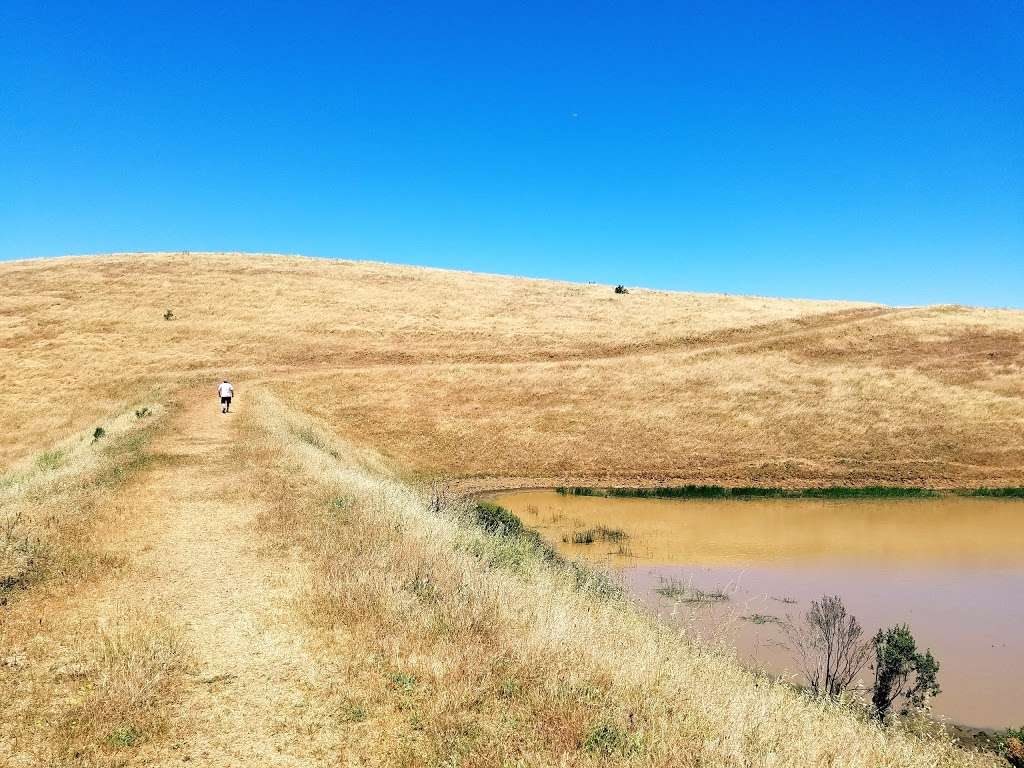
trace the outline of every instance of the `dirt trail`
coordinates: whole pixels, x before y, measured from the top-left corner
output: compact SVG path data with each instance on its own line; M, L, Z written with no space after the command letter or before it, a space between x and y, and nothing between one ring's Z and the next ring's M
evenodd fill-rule
M457 348L448 350L445 356L413 360L384 356L373 360L373 353L350 353L334 358L322 355L313 363L262 368L259 373L269 380L318 378L339 373L385 369L404 370L451 365L489 367L508 365L612 361L628 358L672 354L674 363L735 352L752 353L770 350L781 344L827 331L907 313L914 308L895 308L882 306L826 312L751 326L728 329L696 336L685 336L643 341L625 345L597 345L579 350L556 348L543 352L468 353L459 356ZM183 375L195 373L190 369L179 373ZM218 370L212 369L208 373L214 377Z
M195 657L194 683L185 691L175 718L184 737L176 744L155 744L140 755L140 763L215 766L302 766L323 764L338 751L332 736L337 729L321 727L328 719L330 675L305 647L293 601L306 578L300 562L286 553L260 556L260 541L252 524L260 508L247 483L247 468L234 463L231 448L236 415L221 415L216 400L206 392L202 398L195 395L152 446L155 451L176 456L178 460L147 473L131 494L134 507L143 511L152 510L121 545L128 549L140 575L130 586L132 600L147 600L163 606L183 630Z

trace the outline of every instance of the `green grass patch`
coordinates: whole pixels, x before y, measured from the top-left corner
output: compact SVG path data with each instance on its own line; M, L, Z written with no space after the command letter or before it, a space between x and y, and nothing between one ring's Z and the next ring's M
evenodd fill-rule
M580 745L582 749L593 754L607 757L620 756L627 757L639 754L643 751L643 743L642 738L614 725L606 723L599 723L591 728L582 739Z
M605 489L574 487L559 487L554 490L562 495L669 499L699 499L806 498L829 499L869 498L932 498L942 496L940 492L929 489L882 486L853 487L837 486L822 488L792 489L759 487L732 487L716 485L685 485L678 486L651 488L614 487ZM1016 490L1012 489L993 489L998 490Z
M476 522L488 532L507 537L526 537L532 540L539 540L539 536L536 532L529 529L523 524L519 517L502 506L488 502L480 502L475 506Z
M588 496L603 496L607 495L604 489L585 487L556 487L555 489L558 494L563 495Z
M1024 487L1015 487L993 488L984 487L960 492L961 495L973 497L1015 498L1024 498Z
M347 702L340 708L339 715L339 721L346 723L357 723L365 721L368 717L368 709L362 704L354 702Z
M604 541L608 542L619 543L628 539L628 535L622 529L614 528L609 528L605 526L599 526L585 530L575 531L570 535L563 536L563 542L568 543L589 545L597 541Z
M64 450L54 450L52 451L44 451L36 458L36 465L40 470L47 471L54 470L60 467L63 463L65 456Z
M324 436L318 432L308 427L302 427L292 431L297 439L329 455L333 458L338 459L339 455L336 450L332 447Z
M654 590L658 595L686 603L715 603L729 601L729 595L721 589L707 590L702 590L691 585L675 579L662 579L661 585Z
M774 624L782 624L781 620L777 616L756 613L741 617L744 618L743 619L757 625Z
M530 561L543 563L564 570L572 580L576 589L589 592L603 599L616 599L622 596L623 589L602 572L565 558L535 531L525 526L517 516L502 506L489 502L478 502L474 508L474 522L494 537L497 547L487 546L488 552L474 552L477 556L486 557L492 564L520 572Z
M138 729L131 725L125 725L117 728L107 736L106 741L109 746L116 749L130 748L142 741L144 734Z
M415 688L417 684L417 678L412 674L404 672L395 672L388 676L391 683L400 690L407 693L411 693Z

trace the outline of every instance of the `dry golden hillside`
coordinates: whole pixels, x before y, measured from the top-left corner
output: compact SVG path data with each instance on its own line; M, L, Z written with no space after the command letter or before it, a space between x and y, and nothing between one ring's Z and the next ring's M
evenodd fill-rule
M1 463L12 464L151 391L192 379L211 385L222 375L234 379L243 398L247 387L263 381L292 405L319 415L340 432L420 473L452 476L471 486L612 482L623 484L699 482L788 485L885 483L943 487L1020 484L1024 470L1024 312L957 307L895 308L860 304L634 290L617 296L605 285L584 285L359 262L232 254L129 254L0 264L0 344L6 361L0 372Z
M889 768L994 767L995 756L964 750L941 726L919 718L882 725L851 704L807 697L786 682L744 669L732 654L630 602L607 574L561 559L530 535L485 524L473 499L422 478L442 474L474 487L611 478L632 484L708 480L792 484L898 482L935 485L1021 484L1024 403L1020 372L1024 313L945 308L919 309L632 290L391 266L267 256L165 253L0 264L0 421L0 766L89 766L437 766ZM225 375L238 386L231 415L220 414L213 387Z

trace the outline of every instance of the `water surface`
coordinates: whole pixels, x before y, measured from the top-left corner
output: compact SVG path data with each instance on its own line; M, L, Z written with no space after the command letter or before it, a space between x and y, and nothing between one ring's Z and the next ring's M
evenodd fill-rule
M581 556L619 570L626 585L635 595L670 620L684 622L702 634L716 634L733 643L744 661L777 674L799 675L795 659L784 645L778 621L803 614L812 599L837 593L869 634L897 623L909 623L920 646L931 648L941 664L939 678L943 693L932 701L933 711L963 725L1000 727L1024 725L1024 608L1024 504L1020 500L975 498L816 500L812 499L672 500L562 496L547 490L499 493L494 500L513 511L569 556ZM623 530L627 538L573 545L573 534L600 527ZM673 585L689 597L722 589L730 598L724 602L692 603L657 592Z

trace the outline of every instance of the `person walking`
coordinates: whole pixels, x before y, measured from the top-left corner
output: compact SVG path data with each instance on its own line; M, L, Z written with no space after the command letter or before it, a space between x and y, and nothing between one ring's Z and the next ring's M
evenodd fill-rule
M221 401L222 413L229 413L231 403L233 395L233 385L226 379L218 386L218 393Z

